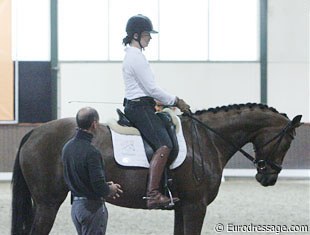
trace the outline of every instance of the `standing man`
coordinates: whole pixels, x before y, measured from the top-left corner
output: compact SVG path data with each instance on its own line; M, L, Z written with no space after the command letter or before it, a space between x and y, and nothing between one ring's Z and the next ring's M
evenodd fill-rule
M104 165L100 152L91 143L95 129L97 128L99 120L98 112L95 109L88 107L79 110L76 117L78 128L76 135L66 143L62 151L62 158L64 166L64 177L73 198L71 213L72 219L79 235L93 234L100 235L105 235L108 217L108 213L104 198L109 197L117 198L122 193L121 186L112 182L106 182L105 178Z

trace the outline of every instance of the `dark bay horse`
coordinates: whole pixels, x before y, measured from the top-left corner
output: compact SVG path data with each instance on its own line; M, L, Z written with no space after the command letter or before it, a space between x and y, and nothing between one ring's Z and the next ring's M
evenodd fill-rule
M283 114L278 113L275 109L259 104L224 106L220 108L198 111L190 116L180 116L187 147L187 156L184 163L176 169L171 171L175 192L181 200L175 207L174 235L200 235L207 207L214 199L218 193L224 167L237 150L247 143L253 143L255 151L255 161L257 170L256 179L262 186L270 186L275 184L285 155L295 134L295 128L301 125L301 115L297 116L291 121ZM74 118L67 118L50 122L34 129L23 137L15 161L12 183L13 189L12 214L12 234L32 234L43 235L49 233L53 225L58 209L65 199L68 191L63 178L63 168L61 158L61 151L63 146L75 133L76 126ZM121 184L124 191L123 196L116 200L108 199L109 203L124 207L146 209L146 201L142 199L146 192L148 170L143 168L128 168L118 165L113 158L113 150L110 129L105 125L101 125L95 135L93 143L101 152L105 162L108 181L113 181Z

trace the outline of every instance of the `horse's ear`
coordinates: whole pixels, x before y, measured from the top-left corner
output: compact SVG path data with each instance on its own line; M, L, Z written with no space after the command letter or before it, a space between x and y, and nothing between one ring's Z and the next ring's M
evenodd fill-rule
M302 125L303 123L300 122L302 117L302 115L298 115L294 117L292 121L292 127L295 128L296 128Z

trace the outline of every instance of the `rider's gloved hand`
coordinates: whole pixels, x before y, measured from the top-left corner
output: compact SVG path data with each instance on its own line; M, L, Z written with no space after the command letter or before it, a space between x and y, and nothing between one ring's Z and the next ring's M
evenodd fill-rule
M186 113L190 113L190 107L184 100L177 97L176 98L175 104L177 108L178 107L181 111L181 112Z

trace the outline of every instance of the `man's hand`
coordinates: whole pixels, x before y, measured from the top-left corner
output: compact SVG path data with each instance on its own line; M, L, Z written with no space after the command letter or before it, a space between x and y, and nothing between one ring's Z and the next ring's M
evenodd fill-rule
M190 107L184 100L177 97L176 98L175 104L177 108L178 107L181 111L181 112L186 113L190 113Z
M119 195L123 193L123 192L120 185L118 184L116 184L111 181L106 183L109 185L110 190L110 194L108 196L113 198L114 199L118 198L121 196Z

